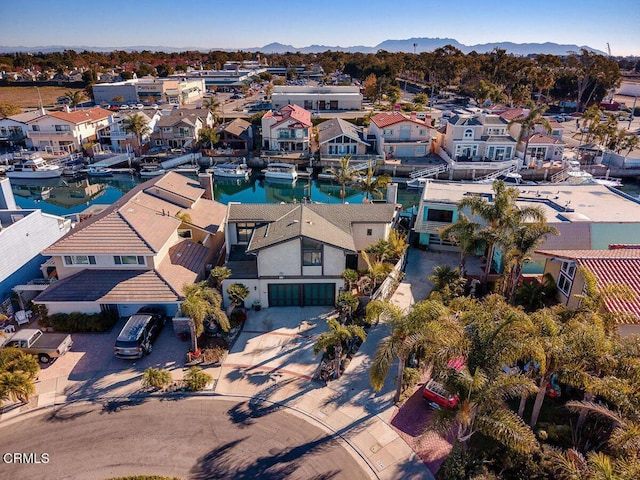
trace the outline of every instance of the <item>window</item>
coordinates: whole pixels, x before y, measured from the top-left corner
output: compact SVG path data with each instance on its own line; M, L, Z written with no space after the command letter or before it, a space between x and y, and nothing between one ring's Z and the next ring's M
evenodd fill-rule
M71 255L67 256L64 256L64 261L65 265L69 266L74 265L90 265L88 264L95 265L96 263L95 256L87 255Z
M55 125L54 127L56 132L67 132L71 130L69 125Z
M448 223L452 223L453 214L453 210L445 210L435 209L429 208L427 212L427 221L443 222Z
M393 134L393 130L391 129L383 129L383 135L388 136L386 135L391 135Z
M172 127L164 127L163 126L162 131L166 133L171 133L172 131Z
M162 140L158 139L155 140L155 145L157 146L161 146L163 144Z
M32 125L32 131L40 131L40 126L38 125Z
M575 276L576 267L574 262L563 262L561 267L560 272L558 279L557 285L559 289L564 295L568 297L571 291L573 280Z
M464 131L463 138L468 139L473 139L474 135L473 134L473 130L471 129L467 129Z
M114 256L114 263L117 265L145 265L145 260L144 256Z
M256 225L253 223L236 223L237 239L237 243L249 243L254 229Z
M372 229L367 229L366 234L368 236L372 236Z
M323 246L321 243L308 239L304 238L302 239L303 259L303 266L318 266L322 265L322 256Z
M419 129L419 135L421 136L425 136L426 134L426 130L424 129Z

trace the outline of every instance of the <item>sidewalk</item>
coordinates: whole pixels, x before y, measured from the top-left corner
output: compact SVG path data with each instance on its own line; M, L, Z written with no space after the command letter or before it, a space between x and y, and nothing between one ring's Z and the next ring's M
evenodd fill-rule
M325 384L311 380L320 359L313 356L312 347L318 335L326 330L326 318L330 313L324 308L302 308L288 307L266 309L259 312L250 311L245 326L222 365L205 369L214 379L212 387L199 395L219 395L245 398L249 400L233 413L235 422L241 425L256 416L265 415L274 409L287 408L293 412L312 419L327 431L347 443L373 479L433 479L424 462L447 455L441 439L414 435L405 428L391 425L399 410L391 403L395 387L391 374L380 392L372 392L369 382L369 365L380 340L389 334L384 323L371 328L367 339L350 363L342 377ZM2 414L0 421L17 420L23 413L72 401L108 401L115 398L140 395L140 369L102 369L97 369L75 377L55 376L55 369L48 373L48 378L37 382L37 393L31 403ZM434 266L446 263L457 265L458 254L419 251L411 248L405 277L392 298L393 302L405 308L426 297L432 286L427 280ZM181 362L160 365L170 370L175 381L181 379L184 371ZM63 367L65 362L77 362L71 351L50 367Z

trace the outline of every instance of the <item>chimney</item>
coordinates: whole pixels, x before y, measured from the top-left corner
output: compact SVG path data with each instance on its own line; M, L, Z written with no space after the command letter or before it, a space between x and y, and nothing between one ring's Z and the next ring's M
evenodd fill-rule
M214 200L213 187L213 179L211 173L199 173L198 177L200 185L205 191L202 197L209 200Z
M413 110L410 114L410 120L415 120L413 121L417 120L417 113L414 111Z

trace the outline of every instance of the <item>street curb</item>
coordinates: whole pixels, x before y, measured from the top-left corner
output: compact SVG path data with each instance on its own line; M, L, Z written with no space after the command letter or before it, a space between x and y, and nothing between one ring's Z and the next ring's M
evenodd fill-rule
M50 405L40 406L0 422L0 429L39 415L44 414L47 410L63 406L78 406L116 400L127 401L139 399L150 399L181 398L185 399L203 397L216 397L228 399L236 399L240 401L253 400L261 403L285 408L295 415L313 423L339 442L347 446L350 453L358 462L367 466L369 470L369 477L377 480L381 478L373 465L362 451L347 438L343 435L338 433L329 425L311 414L300 409L277 401L273 401L256 396L210 392L153 392L148 394L137 394L126 396L103 397L97 396L65 402L54 403Z

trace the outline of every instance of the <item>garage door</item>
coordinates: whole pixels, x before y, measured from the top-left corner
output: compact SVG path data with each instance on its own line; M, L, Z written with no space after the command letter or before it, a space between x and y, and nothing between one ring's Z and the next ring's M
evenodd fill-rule
M268 285L269 306L333 306L335 303L335 284L329 283L327 284L272 284Z
M396 147L395 156L398 157L411 157L415 156L414 150L414 146L398 146Z

